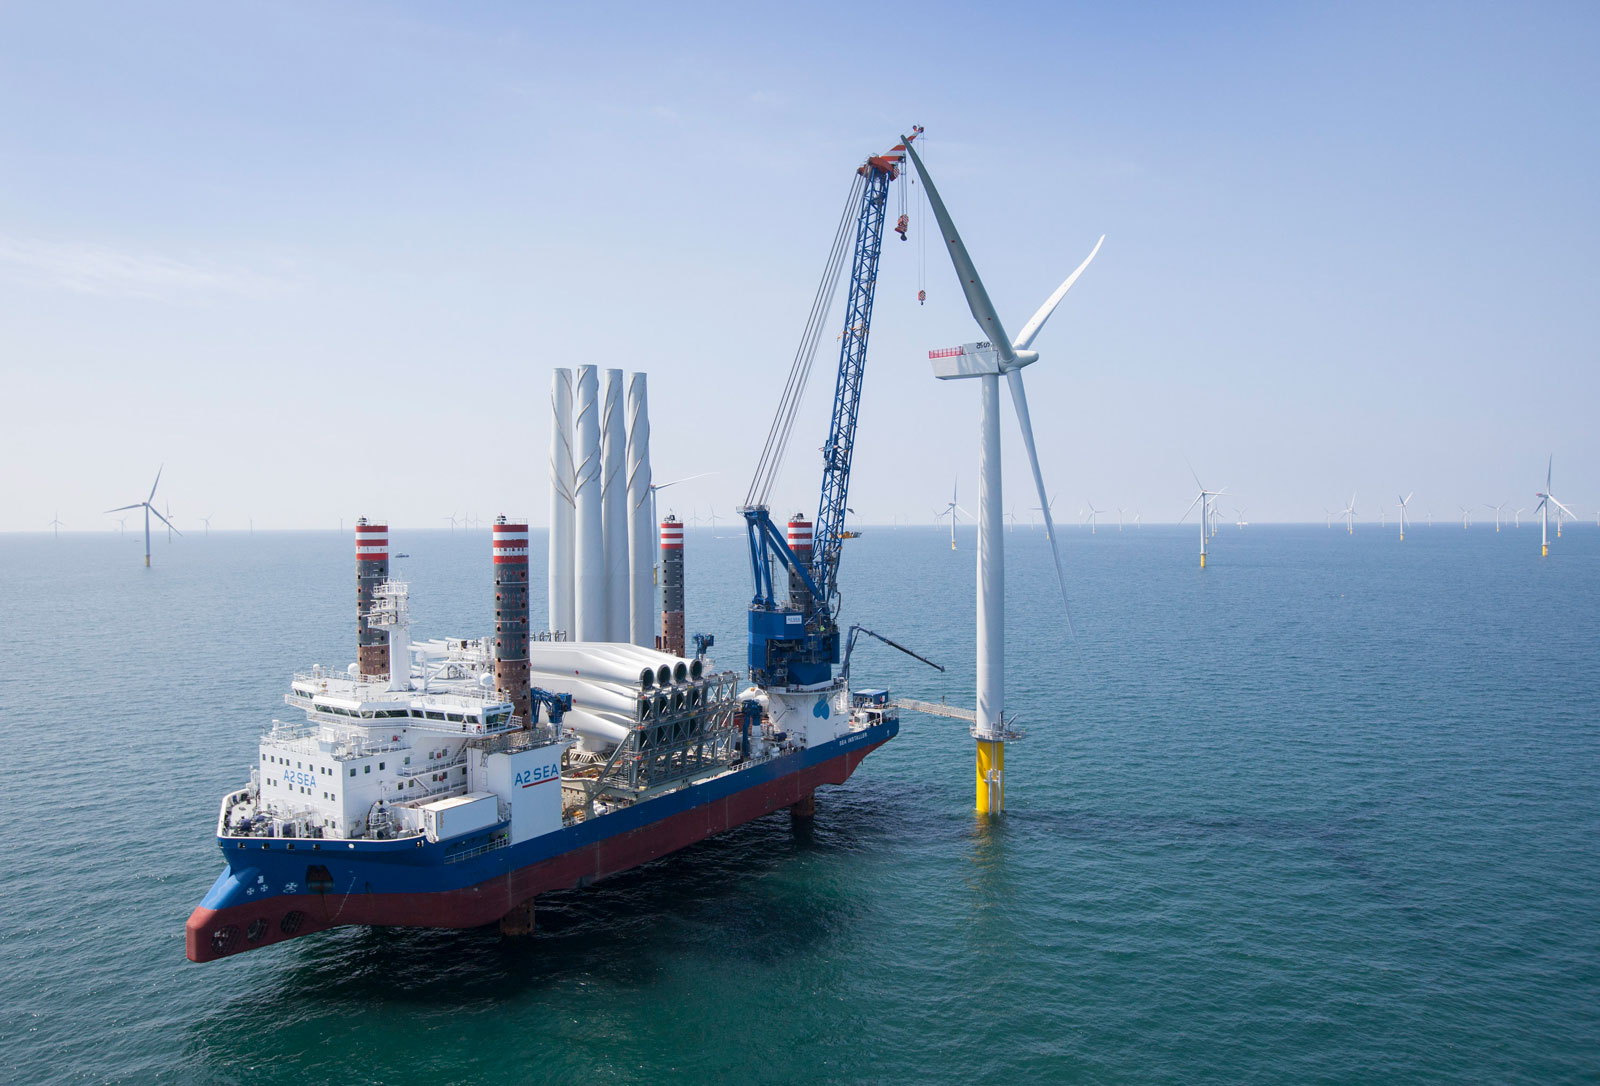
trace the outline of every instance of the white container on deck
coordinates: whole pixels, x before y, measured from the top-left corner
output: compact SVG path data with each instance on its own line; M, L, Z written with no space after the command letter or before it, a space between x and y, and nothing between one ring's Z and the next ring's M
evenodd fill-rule
M455 837L494 825L499 820L497 796L490 792L475 792L462 796L439 800L421 806L424 833L429 840L436 841Z

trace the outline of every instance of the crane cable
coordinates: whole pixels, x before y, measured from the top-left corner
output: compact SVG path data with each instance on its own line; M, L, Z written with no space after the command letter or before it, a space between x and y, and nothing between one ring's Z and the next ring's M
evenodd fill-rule
M852 210L857 209L866 180L864 172L857 172L854 177L821 280L776 413L745 502L746 508L766 505L781 468L791 433L818 349L834 296L837 290L852 235Z

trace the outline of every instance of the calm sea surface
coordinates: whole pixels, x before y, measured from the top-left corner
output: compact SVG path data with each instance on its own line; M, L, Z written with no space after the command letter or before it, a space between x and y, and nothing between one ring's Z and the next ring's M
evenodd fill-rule
M246 781L258 734L277 715L291 669L353 659L352 539L335 533L217 533L158 543L148 572L133 538L0 536L0 1078L8 1082L357 1083L550 1082L1552 1082L1600 1080L1600 531L1575 526L1540 560L1537 529L1414 527L1406 543L1366 525L1353 536L1320 527L1223 528L1202 574L1195 529L1064 530L1077 639L1066 636L1042 533L1009 534L1008 702L1030 734L1008 751L1009 816L992 826L973 820L972 742L959 723L905 713L900 737L867 760L846 787L819 792L814 829L798 834L781 813L592 888L540 898L538 936L507 943L493 929L459 932L342 929L204 966L185 961L182 924L223 866L211 833L220 795ZM955 554L938 531L876 528L847 546L845 614L948 665L943 676L869 641L857 648L856 681L971 703L974 575L971 531ZM420 636L485 633L490 623L488 533L394 532ZM743 538L726 528L689 533L689 629L715 633L719 663L739 667L748 577Z

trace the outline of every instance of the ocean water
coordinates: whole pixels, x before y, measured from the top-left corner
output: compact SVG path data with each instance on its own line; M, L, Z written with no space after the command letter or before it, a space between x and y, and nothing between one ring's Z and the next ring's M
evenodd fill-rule
M591 888L540 898L536 938L507 942L493 929L458 932L343 929L203 966L184 959L182 924L222 867L211 831L221 793L240 784L293 668L353 658L352 539L333 533L217 533L158 543L151 571L130 538L0 536L0 1049L4 1082L357 1083L587 1082L1597 1082L1600 1068L1600 530L1574 526L1541 561L1537 529L1414 527L1402 546L1390 528L1225 527L1198 570L1196 528L1064 529L1076 638L1066 632L1042 533L1008 534L1008 702L1030 734L1008 750L1008 816L988 825L972 816L972 742L960 723L905 713L899 738L869 758L845 787L819 791L815 824L796 830L782 812ZM863 639L853 672L917 697L972 698L973 535L879 527L847 545L844 614L947 665L943 675ZM489 628L488 533L396 532L420 637ZM749 580L741 534L690 531L688 629L714 632L719 663L738 667Z

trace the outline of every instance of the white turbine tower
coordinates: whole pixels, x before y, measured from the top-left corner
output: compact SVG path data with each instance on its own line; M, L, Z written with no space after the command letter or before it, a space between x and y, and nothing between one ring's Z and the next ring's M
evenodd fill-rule
M1564 512L1576 519L1575 515L1554 497L1551 491L1551 474L1553 467L1553 454L1547 464L1547 480L1545 490L1535 495L1540 499L1535 511L1541 514L1542 556L1547 557L1549 552L1548 541L1548 525L1551 505L1558 509L1557 538L1560 538L1560 528L1559 513Z
M1413 492L1399 498L1398 505L1399 509L1400 529L1400 541L1404 543L1407 512L1408 504L1415 492Z
M1092 502L1087 502L1088 511L1085 518L1091 529L1091 534L1096 534L1097 520L1098 515L1102 512L1093 506Z
M978 379L981 393L980 504L977 587L977 695L973 734L977 742L976 773L976 807L981 814L1004 810L1004 742L1014 735L1004 718L1004 561L999 386L1002 375L1007 382L1040 502L1064 606L1066 602L1065 577L1033 434L1021 370L1039 358L1030 348L1046 321L1099 250L1103 236L1082 264L1050 295L1012 340L1007 334L951 218L914 145L902 139L924 185L924 193L935 214L971 312L985 340L950 350L932 352L935 376L941 379Z
M1340 514L1340 516L1347 519L1347 530L1348 534L1353 535L1353 527L1354 521L1358 515L1355 506L1357 493L1353 492L1349 503Z

